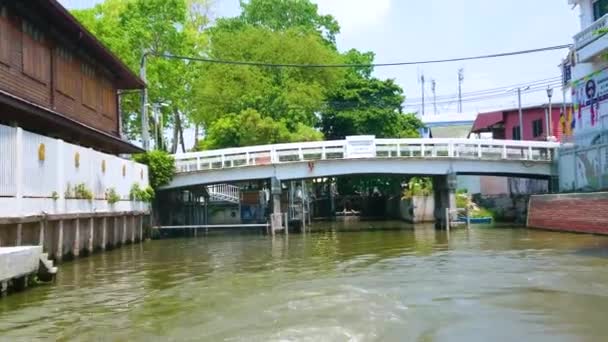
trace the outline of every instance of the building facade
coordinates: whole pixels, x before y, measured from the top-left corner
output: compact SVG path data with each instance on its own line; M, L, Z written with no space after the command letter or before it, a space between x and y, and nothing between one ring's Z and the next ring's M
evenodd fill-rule
M64 8L55 0L0 2L0 114L0 124L17 125L29 131L59 138L65 141L113 153L131 153L140 150L121 139L117 91L121 89L143 89L144 83L90 33Z
M144 223L148 220L149 205L136 196L136 190L148 188L148 170L146 166L118 156L143 151L121 137L118 90L139 90L146 85L91 34L64 8L55 0L30 0L26 1L0 1L0 246L41 245L46 253L57 259L142 240Z
M569 0L568 4L573 6L580 11L581 31L573 37L574 44L571 52L563 64L564 84L569 90L572 96L572 112L568 113L566 125L569 129L572 137L560 152L560 190L565 191L596 191L608 188L608 58L608 5L608 0Z
M488 134L494 139L519 140L525 140L547 141L548 137L552 136L559 140L561 139L563 130L561 118L563 104L557 103L552 106L551 112L551 116L548 115L548 105L534 106L526 107L522 108L523 135L523 139L520 135L519 109L515 108L479 114L474 122L473 127L470 133L475 135Z

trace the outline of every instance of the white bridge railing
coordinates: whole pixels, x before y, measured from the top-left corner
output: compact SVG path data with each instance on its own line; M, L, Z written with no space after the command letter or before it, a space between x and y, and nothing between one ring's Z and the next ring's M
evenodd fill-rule
M176 169L179 173L273 164L327 160L373 158L445 158L487 160L506 160L536 162L548 162L553 160L559 143L550 142L473 139L372 139L366 140L362 139L295 143L257 146L205 151L175 155Z

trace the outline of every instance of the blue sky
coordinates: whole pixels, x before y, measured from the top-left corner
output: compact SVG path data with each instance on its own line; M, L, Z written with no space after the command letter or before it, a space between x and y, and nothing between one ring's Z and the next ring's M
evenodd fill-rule
M319 6L322 13L335 15L342 27L342 32L337 39L340 50L353 48L376 52L376 62L391 62L447 58L523 50L571 43L573 35L579 31L578 8L572 9L565 0L512 0L506 1L464 0L314 0ZM559 64L566 51L557 51L495 59L417 66L377 68L375 75L382 78L395 78L404 89L410 103L420 103L421 85L418 80L419 74L424 73L427 80L435 79L437 83L437 96L457 93L457 70L464 67L463 93L548 78L560 75ZM479 102L464 102L464 111L483 111L501 107L514 107L517 103L516 94L506 94L505 97ZM215 17L237 15L239 11L238 0L215 0L214 13ZM537 104L546 101L546 92L542 92L523 95L523 104ZM60 0L67 7L88 7L99 0ZM438 104L439 112L456 112L456 102ZM432 91L427 81L426 92L428 97ZM555 100L561 101L561 92L557 91ZM426 112L432 112L431 106L427 105ZM408 111L418 108L407 107Z

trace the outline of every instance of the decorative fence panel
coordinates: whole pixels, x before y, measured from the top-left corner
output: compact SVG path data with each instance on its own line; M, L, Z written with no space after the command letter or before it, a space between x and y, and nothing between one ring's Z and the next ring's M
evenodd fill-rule
M22 148L22 153L21 157L23 168L23 174L28 176L23 181L23 196L37 198L52 197L53 193L59 193L65 189L58 188L58 165L63 162L59 157L59 153L58 149L61 145L57 140L25 131L23 131Z
M2 158L0 162L0 197L11 197L16 195L17 191L16 175L17 157L17 129L15 128L0 125L0 158Z

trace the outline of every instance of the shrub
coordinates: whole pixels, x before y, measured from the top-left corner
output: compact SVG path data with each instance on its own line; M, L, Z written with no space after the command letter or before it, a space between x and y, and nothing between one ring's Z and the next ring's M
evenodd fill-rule
M143 189L142 189L138 183L134 183L130 191L130 201L152 202L155 196L155 190L150 187L149 186Z
M414 196L430 196L433 192L433 186L432 179L427 177L413 177L408 183L408 185L403 194L403 198L408 199L412 198Z
M114 204L121 200L121 198L114 188L108 188L106 192L106 200L107 200L109 204Z
M85 199L91 201L93 200L94 196L92 191L88 189L85 183L82 183L78 184L72 189L71 184L70 186L69 182L65 193L65 198L67 199L71 198L72 199Z
M150 151L146 153L135 155L133 159L137 162L147 165L149 170L149 179L150 185L153 189L157 189L162 186L167 185L173 178L175 171L174 158L169 154L163 151Z

